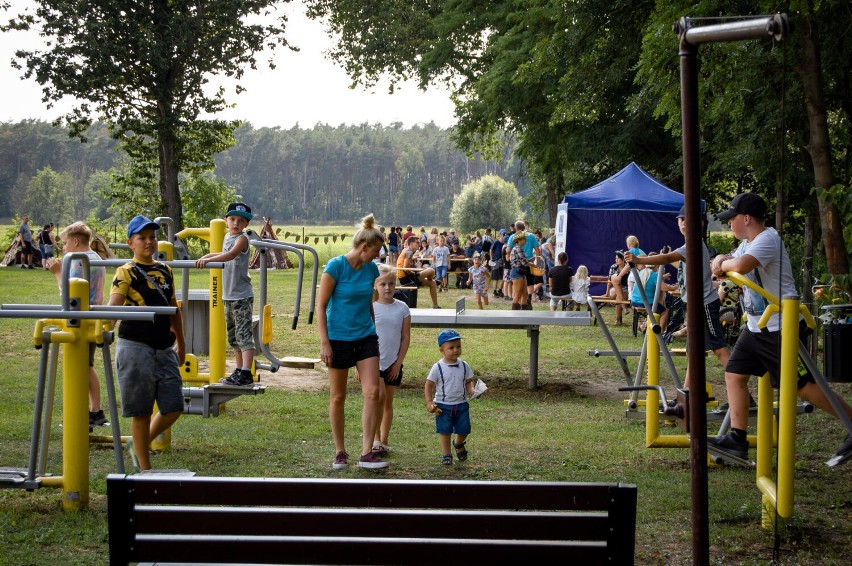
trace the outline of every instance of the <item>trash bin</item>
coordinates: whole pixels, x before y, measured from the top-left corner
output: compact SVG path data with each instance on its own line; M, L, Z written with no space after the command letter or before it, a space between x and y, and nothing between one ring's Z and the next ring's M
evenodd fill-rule
M852 304L845 304L841 305L829 305L822 308L827 312L821 318L824 323L824 374L828 382L852 382Z

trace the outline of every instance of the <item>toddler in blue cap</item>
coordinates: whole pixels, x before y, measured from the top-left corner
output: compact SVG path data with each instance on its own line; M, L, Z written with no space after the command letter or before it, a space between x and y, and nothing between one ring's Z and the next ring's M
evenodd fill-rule
M469 365L461 359L461 336L455 329L445 329L438 334L437 343L443 358L433 365L427 377L424 390L427 410L436 414L436 431L440 436L443 465L452 465L451 442L459 461L467 460L468 452L465 447L467 437L471 431L468 400L475 395L474 375ZM456 434L455 441L451 437Z

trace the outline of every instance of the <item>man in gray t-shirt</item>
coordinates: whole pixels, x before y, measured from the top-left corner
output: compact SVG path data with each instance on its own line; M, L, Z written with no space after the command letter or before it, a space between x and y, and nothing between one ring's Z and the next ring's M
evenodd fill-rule
M23 247L21 268L33 269L32 260L32 231L29 225L29 218L26 214L22 216L22 221L17 232L20 237Z

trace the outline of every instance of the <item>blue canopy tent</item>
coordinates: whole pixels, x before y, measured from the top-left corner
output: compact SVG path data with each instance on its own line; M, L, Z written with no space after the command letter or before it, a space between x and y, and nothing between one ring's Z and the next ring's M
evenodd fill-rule
M644 252L658 251L666 245L676 248L685 243L676 223L677 213L683 205L683 195L666 187L638 166L632 162L623 169L609 178L586 190L566 196L558 207L557 222L557 252L565 250L569 257L569 263L575 270L580 265L586 265L591 275L607 275L614 260L614 251L625 249L625 240L628 235L636 235ZM597 284L592 287L592 294L602 294L605 288L604 284Z

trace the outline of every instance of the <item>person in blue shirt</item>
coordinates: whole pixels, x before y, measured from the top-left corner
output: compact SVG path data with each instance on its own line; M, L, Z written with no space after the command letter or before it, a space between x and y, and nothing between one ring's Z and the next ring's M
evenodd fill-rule
M379 372L379 347L372 309L373 285L379 274L378 266L373 262L385 241L372 214L362 219L362 227L354 236L352 249L345 254L329 260L321 277L318 299L317 318L321 344L321 360L327 366L330 385L329 418L336 451L332 469L342 469L348 466L348 455L345 448L344 431L344 409L349 369L355 366L359 375L363 396L361 450L358 466L366 468L385 468L390 464L371 451L382 403L380 397Z

